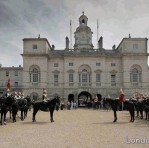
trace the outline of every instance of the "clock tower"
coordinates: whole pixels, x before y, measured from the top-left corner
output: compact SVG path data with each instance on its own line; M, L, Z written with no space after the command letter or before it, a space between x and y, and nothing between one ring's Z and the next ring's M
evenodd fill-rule
M88 19L86 15L84 15L84 12L83 12L79 19L79 28L78 26L75 32L74 31L75 37L74 35L75 39L74 49L79 50L88 50L93 48L92 40L92 36L93 32L91 31L90 27L87 26L87 23Z

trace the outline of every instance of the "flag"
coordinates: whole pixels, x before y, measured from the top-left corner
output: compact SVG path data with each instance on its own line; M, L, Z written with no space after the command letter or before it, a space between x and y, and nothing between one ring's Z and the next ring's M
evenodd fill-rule
M8 79L7 86L7 91L10 91L11 86L10 83L10 79Z
M121 87L119 97L120 102L124 102L124 93Z

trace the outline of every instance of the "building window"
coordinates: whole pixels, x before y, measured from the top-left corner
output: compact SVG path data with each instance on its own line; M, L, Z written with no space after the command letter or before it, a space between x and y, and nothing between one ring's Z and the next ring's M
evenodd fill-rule
M54 86L58 86L58 81L59 75L58 74L54 74Z
M38 82L39 78L38 77L38 70L37 69L33 69L33 82Z
M15 71L15 76L18 76L18 70Z
M30 82L36 83L40 81L40 73L37 68L34 68L30 73Z
M58 67L59 66L58 63L54 63L54 67Z
M96 86L101 86L101 80L100 73L96 73Z
M138 49L138 44L133 44L133 49Z
M9 76L9 71L6 71L6 76Z
M87 71L84 70L82 73L82 83L85 83L83 84L87 83Z
M101 64L102 63L98 62L97 61L96 66L100 66Z
M73 63L69 63L69 66L73 66Z
M140 82L141 84L141 71L140 71L136 68L132 69L132 71L130 73L130 80L133 86L138 86L139 84Z
M37 49L37 44L33 44L33 49Z
M116 63L111 63L111 66L116 66Z
M73 86L74 78L74 74L70 73L69 76L69 86Z
M90 82L91 82L90 73L85 69L83 70L82 71L79 75L79 82L80 86L90 86L91 85Z
M111 86L116 86L116 76L117 75L113 74L111 76Z
M18 87L18 82L15 82L15 87Z

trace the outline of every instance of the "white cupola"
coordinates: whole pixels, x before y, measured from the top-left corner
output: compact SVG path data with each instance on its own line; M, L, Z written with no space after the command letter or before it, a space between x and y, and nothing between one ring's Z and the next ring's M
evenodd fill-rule
M88 19L86 15L84 15L84 12L83 12L79 19L79 27L77 27L76 31L74 33L75 40L74 49L85 50L92 49L93 47L92 40L92 36L93 32L91 31L90 27L87 26L87 23Z

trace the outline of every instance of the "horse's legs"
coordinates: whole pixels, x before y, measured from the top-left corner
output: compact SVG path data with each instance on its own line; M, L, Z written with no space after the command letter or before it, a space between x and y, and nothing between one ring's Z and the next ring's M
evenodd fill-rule
M135 111L133 109L132 114L132 120L134 123L135 117Z
M112 122L116 122L117 120L117 115L116 110L113 110L114 114L114 121Z
M12 113L13 123L16 122L15 115L16 117L15 112L12 111Z
M24 109L24 118L28 117L27 116L27 113L28 109L26 106Z
M139 109L137 109L137 117L139 117Z
M53 117L53 115L54 109L50 109L50 118L51 122L54 122Z
M11 109L9 110L10 120L12 117L12 115L11 117L12 113Z
M143 119L143 109L141 109L140 112L140 119Z
M4 114L1 110L1 125L3 125L3 114Z
M32 121L35 122L36 122L36 121L35 117L37 112L38 112L38 109L35 110L33 107L33 114Z
M24 120L23 113L23 109L21 109L21 114L20 119L23 120Z
M145 120L147 120L147 117L148 113L145 109Z
M131 118L130 122L134 122L135 115L135 111L133 110L129 110L129 111Z
M23 119L25 119L25 110L23 110Z
M4 112L4 125L6 125L6 116L7 112Z

